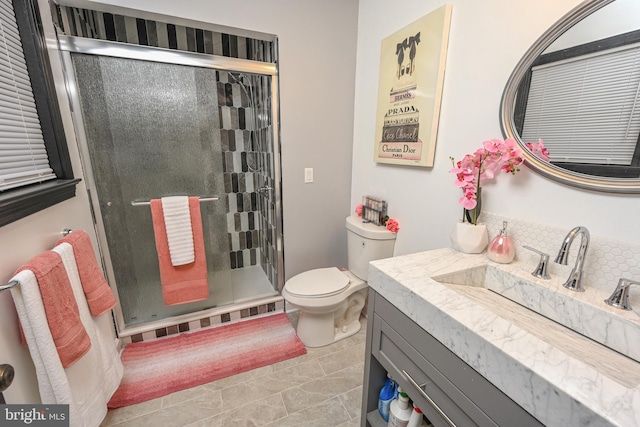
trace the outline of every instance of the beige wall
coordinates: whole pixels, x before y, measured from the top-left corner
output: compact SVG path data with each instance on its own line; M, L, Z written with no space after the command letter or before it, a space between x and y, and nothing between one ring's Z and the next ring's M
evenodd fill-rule
M502 138L498 112L504 85L517 62L538 37L558 19L578 4L579 0L489 0L450 0L453 10L434 168L416 168L381 165L373 163L373 151L380 44L380 40L445 3L439 0L405 0L401 5L383 0L367 0L360 3L358 34L353 167L351 204L355 207L363 194L373 194L388 200L390 216L397 218L401 227L394 250L397 255L450 246L449 234L454 224L461 216L461 207L456 203L462 192L453 185L454 177L448 172L451 167L450 155L457 159L480 148L482 141L493 138ZM483 210L569 229L577 225L584 225L594 234L640 245L640 223L635 220L640 204L640 196L610 195L572 188L549 180L525 168L516 176L499 175L496 183L483 186ZM552 236L559 246L563 236Z
M86 230L96 243L86 190L83 181L76 188L76 197L20 220L0 228L0 244L2 248L2 255L0 259L0 280L5 284L19 266L40 252L51 249L62 236L62 231L66 228ZM34 367L27 349L20 344L18 320L11 295L9 291L0 293L0 363L9 363L15 368L16 372L13 384L4 394L8 403L40 402ZM65 90L61 86L58 90L60 106L75 177L83 177ZM62 79L58 57L54 55L51 58L55 80ZM52 35L53 25L45 25L47 36ZM41 14L47 16L49 8L41 8Z

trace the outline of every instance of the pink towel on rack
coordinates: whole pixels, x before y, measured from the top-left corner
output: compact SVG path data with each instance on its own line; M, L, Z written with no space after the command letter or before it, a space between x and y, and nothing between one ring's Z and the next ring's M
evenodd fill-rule
M84 356L91 349L91 341L80 319L79 309L63 262L59 254L52 251L47 251L35 257L18 269L16 273L26 270L32 271L36 278L42 299L47 322L63 367L67 368Z
M92 316L97 317L107 312L116 305L116 299L103 274L98 265L89 235L84 230L76 230L59 240L56 245L66 242L72 246L79 274L82 287Z
M189 205L193 237L195 259L193 263L177 266L172 265L164 222L161 199L152 199L150 203L160 270L160 278L162 286L163 298L166 305L175 305L203 300L209 298L209 291L203 232L200 208L200 202L198 197L189 197Z

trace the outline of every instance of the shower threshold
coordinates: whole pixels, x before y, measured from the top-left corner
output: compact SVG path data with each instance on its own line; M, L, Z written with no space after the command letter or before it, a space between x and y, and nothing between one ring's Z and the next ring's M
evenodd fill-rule
M119 338L124 341L134 336L142 334L145 341L150 340L156 331L164 329L178 331L181 325L188 324L190 331L201 327L202 320L211 326L224 322L233 322L247 318L247 312L253 318L265 315L270 315L284 310L284 300L273 287L260 266L250 266L244 268L231 270L230 274L231 286L233 294L233 303L176 316L169 317L146 323L130 325L119 331ZM224 317L224 321L220 320Z
M137 325L126 326L123 330L118 331L118 336L122 342L130 342L132 336L142 334L145 341L151 340L153 334L158 330L174 327L179 329L179 325L185 324L189 324L190 328L189 331L195 330L201 327L201 321L204 319L219 319L223 316L228 315L228 323L232 323L243 319L241 314L243 310L250 310L262 306L274 306L273 310L260 313L246 318L250 319L273 314L284 311L284 300L281 295L277 294L276 295L257 298L246 301L194 312ZM216 326L223 323L220 320L216 321L209 320L209 326Z
M231 270L230 275L232 286L234 304L255 300L261 298L273 296L278 294L267 278L261 266L256 265L247 267Z

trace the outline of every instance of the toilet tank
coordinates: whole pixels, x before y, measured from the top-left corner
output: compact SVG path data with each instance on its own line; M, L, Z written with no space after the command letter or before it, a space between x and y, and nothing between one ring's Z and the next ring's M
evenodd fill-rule
M389 231L383 226L377 226L370 223L363 223L361 217L353 216L349 216L346 220L347 235L348 241L348 269L355 275L362 280L367 281L368 275L368 266L369 262L374 260L392 257L396 238L396 234Z

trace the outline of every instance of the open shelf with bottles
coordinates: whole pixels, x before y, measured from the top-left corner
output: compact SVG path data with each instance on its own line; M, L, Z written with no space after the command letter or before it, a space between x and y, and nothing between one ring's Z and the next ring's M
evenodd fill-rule
M362 427L386 427L387 424L377 412L378 395L389 374L435 427L470 426L542 426L542 424L423 329L372 289L369 293L366 351L362 409Z

